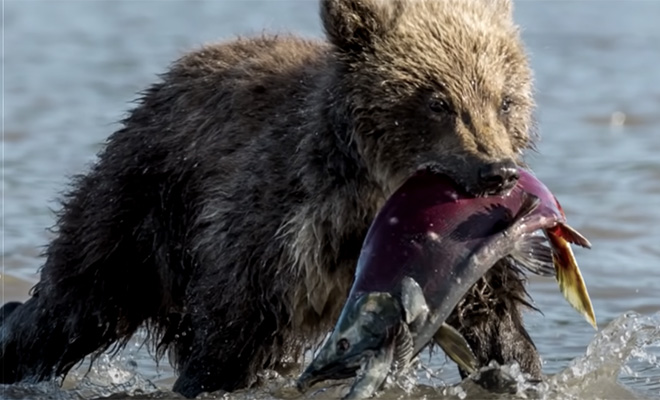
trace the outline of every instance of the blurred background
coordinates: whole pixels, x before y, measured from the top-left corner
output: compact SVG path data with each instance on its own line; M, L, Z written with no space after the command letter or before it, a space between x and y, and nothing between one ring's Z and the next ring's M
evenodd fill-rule
M105 139L132 105L131 101L178 57L206 42L269 31L290 32L313 37L322 35L316 0L210 0L62 1L8 0L4 1L3 108L3 200L2 301L26 299L42 262L39 256L50 235L46 229L54 224L52 210L59 207L56 200L71 175L85 171ZM593 302L599 324L602 328L629 310L651 317L660 309L660 1L516 1L515 16L528 49L535 74L538 107L538 129L542 139L529 161L537 174L554 192L564 207L569 223L590 239L593 249L575 251ZM528 314L529 331L544 358L546 372L555 373L566 367L570 360L582 355L597 334L563 299L553 278L533 278L530 292L543 314ZM642 367L642 373L623 370L624 381L641 390L660 390L660 373ZM167 369L157 372L144 366L144 375L167 379Z

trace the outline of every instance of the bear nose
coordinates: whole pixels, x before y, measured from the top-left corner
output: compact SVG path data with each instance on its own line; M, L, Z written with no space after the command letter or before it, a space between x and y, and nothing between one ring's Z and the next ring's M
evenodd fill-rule
M481 191L488 195L495 195L502 194L512 189L516 184L519 178L519 173L516 164L511 160L505 160L485 165L479 169L479 184Z

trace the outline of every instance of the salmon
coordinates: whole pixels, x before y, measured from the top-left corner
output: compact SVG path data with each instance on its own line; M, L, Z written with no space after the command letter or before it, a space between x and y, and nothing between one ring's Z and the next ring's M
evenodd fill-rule
M304 391L318 381L357 377L345 399L368 398L381 389L388 375L403 373L422 349L434 341L467 372L475 372L478 363L464 338L445 322L458 303L473 285L500 260L506 260L513 267L520 267L539 275L556 275L565 298L595 326L595 318L586 288L569 243L590 247L588 240L566 224L566 216L553 194L530 172L521 169L519 182L510 193L502 196L472 197L446 176L423 169L411 177L389 198L372 223L362 247L352 288L335 328L297 382L299 390Z

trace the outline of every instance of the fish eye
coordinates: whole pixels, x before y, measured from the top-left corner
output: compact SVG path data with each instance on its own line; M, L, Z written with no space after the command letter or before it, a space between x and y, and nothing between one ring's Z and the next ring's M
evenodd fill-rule
M336 345L337 347L337 354L342 354L349 350L350 346L350 345L349 341L345 338L340 338L342 339L338 340Z

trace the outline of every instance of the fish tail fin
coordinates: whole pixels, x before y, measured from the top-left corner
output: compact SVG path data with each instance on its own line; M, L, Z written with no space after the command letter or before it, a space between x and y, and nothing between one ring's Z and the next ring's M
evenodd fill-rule
M585 284L576 260L569 243L563 236L559 236L552 232L548 232L548 236L552 244L553 252L553 260L560 289L565 298L573 308L583 315L588 322L596 329L598 329L596 319L591 301Z
M561 232L559 235L569 242L580 246L586 248L591 249L591 243L584 236L568 225L564 223L560 223L556 228Z

